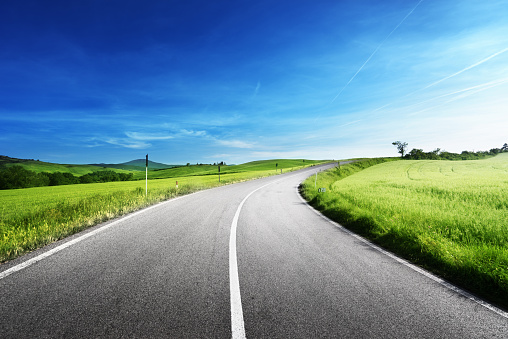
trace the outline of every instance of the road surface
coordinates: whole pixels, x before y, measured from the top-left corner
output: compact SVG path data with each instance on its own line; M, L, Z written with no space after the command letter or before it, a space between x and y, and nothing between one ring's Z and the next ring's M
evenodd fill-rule
M508 320L505 313L490 309L450 289L391 256L381 252L315 213L298 195L297 187L301 181L327 165L257 180L211 189L168 201L120 219L100 225L0 266L0 338L162 338L229 338L233 336L254 338L508 338Z

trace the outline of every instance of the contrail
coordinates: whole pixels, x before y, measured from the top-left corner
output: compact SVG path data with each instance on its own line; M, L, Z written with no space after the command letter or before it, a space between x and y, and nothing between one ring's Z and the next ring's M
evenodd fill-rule
M357 75L364 67L376 53L384 43L398 28L414 11L420 4L424 0L420 0L416 5L399 23L388 35L378 46L374 51L358 70L347 83L333 99L331 102L332 103L339 97L344 90L354 79Z
M456 76L464 72L482 64L491 59L499 55L508 51L508 47L504 49L495 53L488 57L480 61L461 70L455 73L437 81L417 91L419 91L424 90L444 81L451 78Z
M492 88L508 82L508 78L504 78L482 84L470 87L452 92L434 97L411 105L406 107L406 109L426 103L434 100L450 96L467 92L471 92L468 95L474 94L484 90ZM386 107L386 105L382 107ZM463 97L465 96L460 96Z
M442 82L458 75L466 71L478 66L499 55L508 51L508 47L502 50L495 53L485 58L480 61L473 64L457 72L445 77L430 84L424 87L409 93L403 96L405 98L436 85ZM394 103L389 103L375 110L380 110L384 108L393 104ZM474 86L470 88L463 91L466 91L475 88ZM449 95L451 94L446 94L435 98ZM427 100L423 102L426 102L435 99L436 98ZM485 85L480 85L476 87L484 86ZM491 82L495 84L495 81ZM462 91L457 91L460 92Z
M475 86L460 90L433 98L420 103L409 106L410 107L414 106L430 101L452 95L464 93L461 95L457 96L437 105L409 114L411 116L419 114L426 111L431 110L444 105L475 94L498 86L508 82L508 78L504 78L499 80L493 81L483 84Z

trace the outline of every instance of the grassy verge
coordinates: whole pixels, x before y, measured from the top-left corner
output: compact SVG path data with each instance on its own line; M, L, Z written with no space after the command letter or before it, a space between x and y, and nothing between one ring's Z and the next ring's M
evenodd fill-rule
M302 192L312 205L329 217L386 248L503 307L508 309L508 234L507 230L508 212L508 154L501 154L490 159L458 162L425 160L421 161L396 161L370 166L383 160L374 160L348 165L318 175L317 187L327 187L326 193L319 193L314 187L314 178L310 178L302 184Z
M0 191L0 263L10 260L24 253L28 252L75 233L93 225L174 197L191 193L200 190L219 186L268 176L276 174L275 170L271 166L259 167L254 170L237 173L225 173L221 175L221 182L218 181L218 175L212 175L173 177L169 179L148 180L148 196L145 198L145 181L136 181L118 182L41 187ZM294 170L309 166L320 162L306 161L306 165L292 166ZM292 168L286 167L282 171L289 172ZM178 180L178 188L175 187Z

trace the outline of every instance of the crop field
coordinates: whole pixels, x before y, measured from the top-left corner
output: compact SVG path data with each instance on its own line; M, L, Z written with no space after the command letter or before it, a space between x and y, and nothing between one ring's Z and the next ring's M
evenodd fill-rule
M373 166L346 177L341 172L350 171L354 164L319 174L316 187L326 187L326 193L319 193L314 187L314 178L310 178L303 184L303 193L314 206L343 225L410 260L435 272L461 286L504 306L508 306L508 152L488 159L471 161L415 160L391 161Z
M198 174L162 179L152 179L148 181L148 196L145 197L145 180L42 187L7 190L0 190L0 262L6 261L96 224L170 198L217 186L254 179L276 174L275 163L279 164L278 169L285 172L319 163L321 161L281 160L279 161L264 161L261 165L257 163L248 170L249 164L242 165L244 170L233 173L221 173L221 182L219 183L218 174L196 175ZM190 166L187 171L198 168L202 166ZM152 171L151 173L163 172L171 170ZM175 185L178 180L178 189Z

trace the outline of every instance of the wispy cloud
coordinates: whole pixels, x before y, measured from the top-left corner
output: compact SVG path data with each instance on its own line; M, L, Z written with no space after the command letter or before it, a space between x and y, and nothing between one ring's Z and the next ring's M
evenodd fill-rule
M228 147L237 148L249 149L254 147L254 144L249 143L239 140L218 140L219 139L216 140L217 144Z
M433 106L427 107L423 109L413 113L409 114L411 116L419 114L424 112L433 110L439 107L470 96L484 91L495 87L499 86L508 82L508 78L506 78L479 85L456 91L435 97L426 101L412 105L413 106L419 105L439 99L446 97L455 96L445 101Z
M144 149L148 148L152 146L150 143L148 143L141 141L133 141L132 139L122 138L107 137L102 139L95 138L96 141L102 141L109 144L126 148L133 149Z
M337 127L340 127L338 128L343 127L355 124L360 122L364 120L362 119L358 119L360 120L357 120L345 123Z
M124 133L130 138L136 140L144 141L163 140L173 139L175 137L172 135L165 135L156 133L154 134L147 133L129 132Z
M179 134L182 135L187 136L191 136L202 137L207 135L207 132L203 130L198 131L183 129L181 129Z
M256 87L252 96L252 99L256 98L258 94L261 87L261 84L258 80Z

